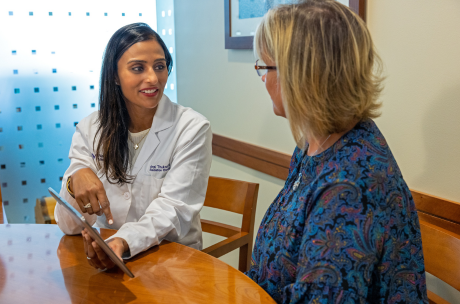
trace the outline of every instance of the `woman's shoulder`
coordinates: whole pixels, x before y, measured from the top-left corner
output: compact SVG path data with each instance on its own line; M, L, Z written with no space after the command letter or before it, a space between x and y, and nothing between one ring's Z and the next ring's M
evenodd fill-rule
M408 190L397 163L385 139L375 123L371 120L360 122L356 127L340 140L333 154L323 167L321 176L325 185L340 185L349 184L363 195L369 198L371 203L382 204L386 204L386 199L392 192L404 193Z
M169 100L169 97L167 101L173 113L174 117L176 121L179 126L189 127L195 125L209 125L210 123L208 119L205 116L191 108L180 105Z
M209 123L209 121L205 116L200 113L189 107L185 107L181 105L177 104L174 104L177 108L180 115L180 119L184 121L188 121L201 122Z
M89 132L89 131L93 126L97 125L97 123L99 111L94 111L89 115L80 120L77 125L78 129L82 130L80 131L85 131Z
M373 120L369 119L358 123L354 128L340 139L334 147L332 153L334 156L333 161L341 163L359 163L363 164L376 163L381 167L392 166L397 166L396 162L385 138Z

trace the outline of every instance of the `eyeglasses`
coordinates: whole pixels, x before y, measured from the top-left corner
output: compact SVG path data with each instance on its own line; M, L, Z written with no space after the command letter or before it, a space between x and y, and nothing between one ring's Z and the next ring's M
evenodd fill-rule
M268 71L269 70L277 70L277 67L275 66L271 66L259 65L259 60L260 59L256 60L255 69L257 73L260 77L264 76Z

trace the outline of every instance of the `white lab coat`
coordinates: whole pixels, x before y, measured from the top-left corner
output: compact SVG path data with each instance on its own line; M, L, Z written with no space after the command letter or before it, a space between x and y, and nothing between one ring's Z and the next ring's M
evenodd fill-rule
M66 179L81 168L91 168L99 177L103 185L110 203L114 224L109 226L104 215L100 216L84 214L87 221L96 227L118 229L117 233L111 237L120 237L126 240L129 246L131 257L159 243L164 239L176 242L201 250L202 246L202 233L199 213L204 203L212 156L212 134L209 121L204 117L191 109L173 103L164 95L160 102L151 127L135 163L128 173L135 176L133 183L121 186L109 183L106 177L96 170L95 161L103 156L96 157L93 148L97 148L97 143L93 145L95 134L97 130L97 121L98 112L93 113L79 122L72 140L69 156L71 163L63 178L60 195L78 210L80 210L76 202L66 190ZM61 230L67 234L79 234L81 229L58 203L55 210L55 218Z

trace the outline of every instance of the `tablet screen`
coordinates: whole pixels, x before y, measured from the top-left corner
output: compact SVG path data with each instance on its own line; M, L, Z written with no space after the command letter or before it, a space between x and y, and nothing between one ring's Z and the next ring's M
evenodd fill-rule
M85 227L92 238L94 240L116 265L120 267L126 274L132 278L135 276L132 273L127 267L122 260L120 260L110 247L105 242L101 237L97 231L87 223L84 217L71 205L61 197L59 195L55 190L50 187L48 190L50 193L56 200L70 215L77 223L79 223L82 228L82 231Z

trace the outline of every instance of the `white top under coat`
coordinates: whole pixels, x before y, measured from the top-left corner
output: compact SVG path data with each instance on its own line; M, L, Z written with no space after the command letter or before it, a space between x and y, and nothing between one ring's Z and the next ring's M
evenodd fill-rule
M151 130L149 129L136 133L132 133L128 131L128 136L129 136L128 140L129 156L129 161L131 168L136 161L140 151L141 151L145 141L146 132L147 133ZM138 149L134 148L135 144L138 144Z

